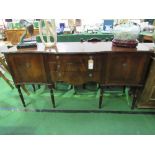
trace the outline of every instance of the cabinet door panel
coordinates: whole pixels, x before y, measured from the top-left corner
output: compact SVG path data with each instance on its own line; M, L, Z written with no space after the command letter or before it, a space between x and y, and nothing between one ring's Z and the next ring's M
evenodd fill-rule
M9 56L8 54L7 58L9 63L9 66L13 72L14 80L17 83L45 83L46 81L46 76L44 68L43 59L42 55L40 54L26 54L22 53L24 54L12 54Z
M126 84L124 85L131 84L142 84L144 81L144 77L146 72L146 68L147 68L149 63L147 55L142 53L113 53L108 55L108 64L106 70L107 75L106 76L106 83L113 84Z

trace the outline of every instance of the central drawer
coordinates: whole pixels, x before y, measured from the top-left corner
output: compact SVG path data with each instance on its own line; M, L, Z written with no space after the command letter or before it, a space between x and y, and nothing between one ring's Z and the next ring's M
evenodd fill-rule
M55 56L49 56L48 59L48 63L50 70L56 71L71 72L77 72L75 71L85 72L91 70L96 71L100 71L102 66L100 62L101 62L100 60L101 58L97 56L89 55L70 55L72 56L64 55L57 55ZM90 64L90 59L92 63L91 69L89 66Z
M88 72L90 71L86 72L63 72L55 71L51 71L50 73L51 81L54 82L61 81L72 84L77 85L83 84L89 82L95 82L99 83L100 81L100 72L90 72L92 71Z

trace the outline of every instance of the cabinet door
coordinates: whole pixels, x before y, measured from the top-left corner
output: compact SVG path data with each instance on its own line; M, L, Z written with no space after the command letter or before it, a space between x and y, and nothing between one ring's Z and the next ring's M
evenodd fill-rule
M30 53L30 54L23 53L21 54L8 54L6 58L10 69L14 79L15 83L45 83L46 81L46 76L44 68L43 59L42 55L40 54L34 54Z
M136 85L143 84L144 82L145 77L147 69L149 64L150 56L144 53L126 53L120 52L122 53L110 53L108 56L108 62L106 70L106 84L110 84L131 85Z

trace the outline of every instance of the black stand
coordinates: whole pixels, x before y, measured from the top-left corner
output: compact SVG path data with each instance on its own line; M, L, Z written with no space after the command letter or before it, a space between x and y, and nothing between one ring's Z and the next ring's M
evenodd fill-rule
M16 85L16 86L18 90L19 95L21 99L23 106L26 107L26 106L23 95L20 88L20 85Z
M134 109L135 107L136 102L138 93L138 88L136 88L138 87L134 88L133 95L133 99L131 109Z
M39 83L38 88L39 90L41 87Z
M103 95L104 91L103 86L99 86L101 87L100 90L99 105L99 109L101 109L102 101L103 99Z
M55 106L55 102L53 90L53 86L51 84L49 87L51 96L52 104L53 104L53 108L57 107Z
M33 83L32 85L34 93L36 91L35 86Z

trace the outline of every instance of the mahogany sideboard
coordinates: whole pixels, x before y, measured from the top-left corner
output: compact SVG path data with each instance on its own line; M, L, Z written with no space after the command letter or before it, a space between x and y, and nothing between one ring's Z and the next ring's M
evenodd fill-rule
M138 91L140 89L144 86L149 68L153 52L149 50L145 43L139 43L137 48L125 48L113 47L111 42L94 42L96 43L88 42L70 42L66 43L57 43L57 49L46 49L42 43L38 43L38 47L35 49L23 49L17 50L16 45L8 51L4 53L7 62L12 76L15 84L17 88L24 107L26 106L23 96L20 89L20 85L25 84L46 84L50 89L51 96L53 107L55 107L55 103L53 91L54 83L58 81L63 81L70 84L76 85L80 85L90 81L97 82L100 86L99 108L101 108L104 89L104 87L109 86L126 86L134 88L133 95L133 100L131 108L134 108L137 97Z

